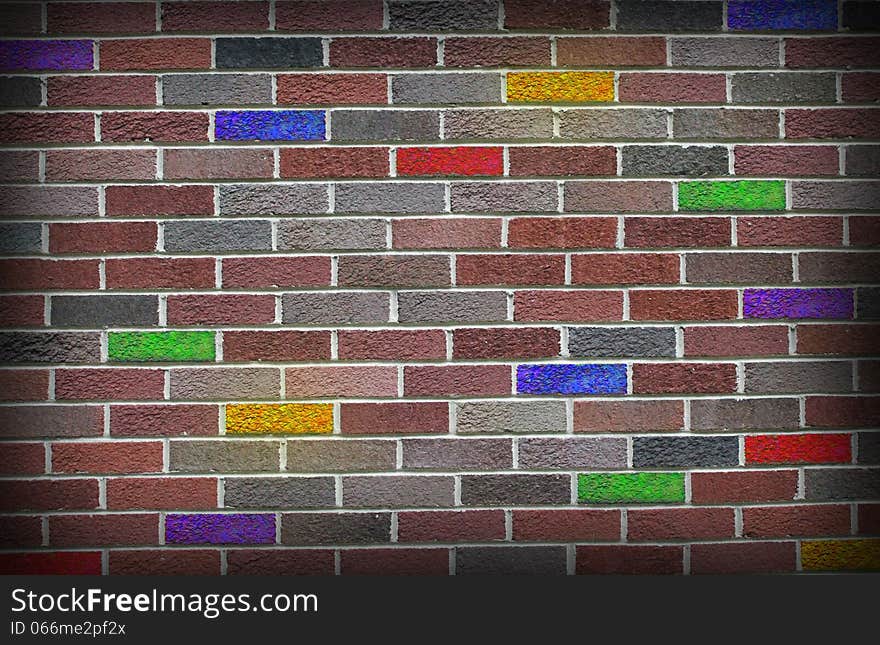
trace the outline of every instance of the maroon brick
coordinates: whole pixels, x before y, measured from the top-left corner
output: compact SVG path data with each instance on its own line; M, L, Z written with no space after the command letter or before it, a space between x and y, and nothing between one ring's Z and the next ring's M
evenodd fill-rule
M811 537L849 535L850 529L850 505L811 505L789 506L749 507L743 509L743 537L754 538Z
M0 475L41 475L46 471L45 464L45 449L42 443L14 443L8 442L3 444L3 461L0 461Z
M220 550L187 549L187 550L148 549L146 550L111 550L109 560L109 575L220 575Z
M628 523L627 536L629 540L638 541L717 539L734 537L734 514L732 508L679 508L677 509L629 509L628 514Z
M662 291L640 290L631 292L630 311L632 320L716 320L735 319L737 315L737 293L733 290L694 290L666 290Z
M159 545L159 514L124 514L106 515L58 515L49 517L49 545L57 547L77 547L88 546L97 547L120 546Z
M98 507L98 479L68 478L67 479L9 480L0 481L0 511L11 511L34 510L42 511L55 510L90 510Z
M794 542L741 542L724 544L691 544L691 573L696 574L768 573L794 572L796 565L796 546Z
M357 74L342 73L325 75L313 74L281 74L277 76L277 104L282 105L364 105L371 104L386 105L388 101L388 82L386 74L370 73ZM295 149L289 149L283 152L297 151Z
M46 165L45 172L47 181L104 181L151 180L156 178L156 157L154 151L138 150L49 150L46 155Z
M9 401L45 401L48 397L48 390L49 374L48 370L0 370L0 400ZM0 306L4 302L0 300Z
M180 112L167 111L163 112L108 112L101 115L101 141L114 142L140 141L157 142L195 142L208 140L208 114L199 112Z
M621 102L640 103L724 103L726 99L726 83L724 74L660 73L624 73L619 76L618 97Z
M862 108L821 108L819 109L790 109L785 111L785 133L787 139L874 139L880 126L880 111Z
M275 318L275 297L270 295L226 294L212 295L172 295L168 297L167 306L168 324L173 325L220 325L265 324L273 322Z
M339 330L338 335L338 357L343 360L383 360L392 361L445 359L446 355L446 336L442 330L379 330L373 331Z
M106 211L108 216L143 216L166 215L212 215L214 211L214 188L210 186L111 186L106 188Z
M880 84L880 74L873 72L857 72L855 73L846 73L842 75L841 83L842 99L844 103L875 103L880 100L880 90L877 89Z
M0 114L0 144L33 143L85 143L94 141L94 115L89 113L64 112L48 113L29 113L20 112Z
M135 34L156 32L155 5L147 2L116 2L104 3L94 2L74 4L70 3L50 2L47 6L47 31L51 34L97 34L116 33Z
M817 427L875 427L880 416L880 397L809 396L806 400L806 425Z
M874 37L814 37L788 38L784 39L785 63L786 67L795 68L871 68L880 66L880 38Z
M685 356L706 356L721 357L788 355L788 328L782 325L762 325L737 327L723 326L686 327L684 331L684 344Z
M0 327L15 327L42 326L44 322L44 296L0 296Z
M813 325L798 325L796 329L797 333L797 353L811 355L823 354L828 355L841 355L860 356L876 354L878 349L877 339L880 332L880 325L820 324Z
M31 35L36 35L41 32L42 26L41 5L34 3L16 3L10 2L0 5L0 21L4 26L4 33L10 35L24 34Z
M110 253L151 252L156 249L157 227L154 222L92 222L90 223L54 223L49 225L49 249L51 253L87 253L91 254Z
M397 548L393 549L341 549L341 575L447 575L449 571L449 557L448 550L439 548L423 549Z
M283 31L323 32L350 31L375 31L382 29L383 9L381 0L298 0L294 1L280 0L276 5L276 30Z
M500 510L470 510L468 511L424 511L402 512L398 514L398 541L403 542L439 542L444 543L467 542L487 542L505 540L505 525L504 512Z
M161 510L165 509L182 510L211 510L217 507L217 479L212 477L121 477L107 479L107 509L112 510Z
M843 218L830 216L796 217L781 217L765 216L763 217L738 217L737 222L737 242L739 246L766 246L770 247L783 246L797 247L802 246L841 246L843 241Z
M207 38L176 38L172 39L143 39L105 40L100 42L100 69L113 71L144 70L197 69L208 69L211 65L211 41Z
M831 146L806 146L738 145L734 147L734 171L736 175L751 176L818 176L838 174L839 158L837 147Z
M335 570L334 555L333 550L301 549L234 549L227 552L227 575L333 575Z
M42 522L41 517L16 515L0 516L0 544L4 547L18 548L37 547L42 546Z
M514 510L512 516L514 541L566 542L593 541L619 541L621 531L620 512L616 510L574 509L531 510Z
M0 289L29 290L89 289L97 289L99 285L98 260L51 260L23 259L21 260L0 260Z
M678 284L680 275L680 265L679 258L676 254L616 253L598 253L592 254L571 255L571 284L613 285L626 284Z
M337 280L340 287L414 287L447 286L451 285L451 270L449 257L444 255L346 255L338 258Z
M557 39L557 65L561 67L643 67L664 66L666 62L666 38L653 36L641 37L612 37L592 36L590 37L565 37Z
M564 256L560 255L514 254L456 255L456 283L460 285L529 285L562 284L564 280Z
M486 67L549 66L551 58L549 37L531 36L507 36L505 37L446 37L444 45L444 66L449 67Z
M258 31L267 30L269 26L269 2L240 2L228 1L164 2L161 7L162 23L162 32L208 32L221 33L245 31Z
M255 288L260 289L278 287L307 287L330 286L330 257L244 257L242 258L223 258L222 264L223 288Z
M281 149L280 166L281 176L287 178L375 178L389 176L389 149L381 147L352 147L350 148L285 148Z
M672 210L672 192L671 183L664 181L619 181L615 182L601 181L574 181L564 183L564 211L569 212L659 212Z
M501 244L501 220L496 218L482 218L466 217L454 218L445 217L428 219L397 219L392 222L392 244L394 249L458 249L481 248L499 248Z
M58 400L159 400L163 399L164 382L163 371L154 369L114 368L105 369L95 368L56 369L55 395Z
M727 217L628 217L625 222L625 246L629 248L680 248L729 246L731 242L731 224Z
M163 465L162 443L158 441L126 442L107 441L83 443L77 442L56 442L52 444L52 473L122 474L149 473L161 472Z
M402 402L400 403L343 403L340 407L341 429L343 434L363 435L368 434L442 434L449 432L448 403L432 403Z
M704 364L692 363L669 364L649 363L633 365L632 383L634 394L688 394L733 393L737 387L736 367L733 363L718 364L702 363Z
M796 470L760 470L755 471L721 472L694 472L691 476L692 500L694 504L710 504L792 501L797 493L798 474Z
M214 405L110 405L110 436L209 436L218 434L218 408Z
M667 574L683 574L683 548L678 546L601 545L603 546L576 546L576 574L648 574L652 575Z
M510 220L508 228L508 247L516 248L611 248L615 246L618 226L616 218L600 217L579 218L573 217L560 218L550 217L520 217Z
M529 29L548 30L563 29L586 30L602 29L609 26L610 16L610 2L603 0L552 0L548 1L532 0L505 0L505 29Z
M89 552L75 551L65 552L32 552L18 553L12 552L0 554L0 572L4 575L100 575L102 567L102 556L100 551Z
M424 37L342 37L332 39L330 46L330 65L336 67L372 67L384 69L393 68L416 68L433 67L436 63L436 39Z
M215 264L213 258L126 258L124 259L107 259L105 268L107 288L112 289L161 289L184 288L213 288L214 282Z
M622 292L616 291L583 290L579 291L515 291L514 296L514 317L515 321L534 322L547 322L552 321L573 322L616 321L622 319Z
M510 367L503 365L451 365L447 366L404 366L404 396L502 396L509 395L511 391L511 378Z
M37 183L39 175L39 153L36 151L15 151L8 150L0 152L0 179L3 183L10 182L26 182Z
M47 105L51 107L150 106L156 105L156 77L151 75L102 75L100 76L50 76L47 80Z
M509 176L551 176L616 175L616 152L612 146L514 146L509 149Z
M223 335L223 359L228 362L279 361L316 361L329 360L331 356L330 331L226 331Z
M876 246L880 245L880 217L867 216L861 217L850 217L850 244L853 246Z
M871 504L858 504L858 531L859 535L880 535L880 504L873 503Z
M463 359L520 359L541 358L558 356L560 352L560 335L558 330L550 328L491 328L459 329L453 330L453 357Z

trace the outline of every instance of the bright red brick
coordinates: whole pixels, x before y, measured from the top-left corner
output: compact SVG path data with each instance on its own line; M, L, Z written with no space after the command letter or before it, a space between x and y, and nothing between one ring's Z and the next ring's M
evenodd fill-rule
M509 366L503 365L448 365L444 366L404 366L404 396L505 396L511 393L511 372Z
M329 360L331 356L330 340L330 331L288 331L226 331L223 335L223 360L229 362L241 361L245 362L260 361L314 361Z
M457 329L453 331L453 357L461 359L522 359L554 357L560 354L560 335L557 329L528 327L529 328L491 328Z
M169 325L188 325L265 324L273 322L275 318L275 297L271 295L226 294L212 295L170 295L167 301L167 315Z
M515 254L471 254L456 256L456 283L460 285L561 285L564 280L564 255Z
M222 265L223 288L257 288L330 286L330 257L247 257L245 258L223 258Z
M364 147L322 148L281 148L280 173L283 178L373 178L389 176L389 149L382 147Z
M622 292L615 291L582 290L572 291L518 291L514 293L514 317L515 321L536 322L550 321L573 322L616 321L622 319L623 307Z
M852 460L851 445L851 434L789 434L787 435L766 435L746 436L745 441L745 455L747 464L831 463L848 463Z
M217 507L217 479L213 477L122 477L107 479L107 509L112 510L133 510L137 509L154 510L172 509L177 510L211 510Z
M183 288L213 288L214 284L215 264L212 258L122 258L106 260L106 281L108 289L160 289Z
M518 217L510 220L508 227L508 246L512 248L611 248L615 246L618 226L616 218L606 217L567 217L563 218L551 217Z
M163 448L161 442L119 442L109 441L107 442L57 442L52 444L52 469L53 473L125 474L161 472L163 463Z
M207 38L163 38L161 39L141 39L105 40L100 42L100 69L117 71L140 70L207 69L211 67L211 41Z
M571 263L571 284L611 285L626 284L678 284L680 277L680 264L678 254L619 253L572 254Z
M393 361L446 359L446 334L441 330L378 330L374 331L340 330L338 334L338 357L343 360L384 360Z
M106 369L92 368L56 369L55 391L57 399L88 400L159 400L163 399L164 381L163 371L154 369L112 368Z
M87 289L97 289L99 285L98 260L57 260L21 259L19 260L0 260L0 289L27 290Z
M734 393L737 387L736 368L734 364L687 363L673 364L646 363L648 364L633 364L633 394L685 394Z
M430 147L410 148L404 147L397 150L396 165L398 176L499 176L503 174L502 147L484 147L462 146L460 147Z
M130 106L134 107L155 106L157 97L156 88L157 77L150 75L103 75L99 76L50 76L47 80L47 105L51 107L87 107L110 106Z
M91 222L89 223L53 223L49 225L49 249L51 253L87 253L91 254L112 253L151 252L155 250L157 238L157 227L155 222Z
M277 104L282 105L386 105L388 101L388 83L386 74L370 73L341 73L337 74L278 74L277 79Z
M691 476L692 501L696 504L741 503L758 502L791 501L796 497L798 486L798 472L794 470L758 470L752 471L718 472L694 472Z

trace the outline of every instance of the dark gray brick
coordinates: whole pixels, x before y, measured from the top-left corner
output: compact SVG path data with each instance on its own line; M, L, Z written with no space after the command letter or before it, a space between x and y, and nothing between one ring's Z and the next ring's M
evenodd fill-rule
M565 575L567 571L567 561L566 548L562 546L507 546L503 547L457 547L456 552L456 575L476 574L481 575Z
M343 478L343 506L350 507L401 508L406 507L420 508L435 507L451 507L454 503L454 482L452 476L352 476Z
M494 322L506 320L507 312L507 298L505 293L501 291L484 292L464 291L427 291L425 292L401 292L398 297L398 321L403 322L437 323L456 322Z
M792 209L823 210L840 210L845 211L856 210L875 211L880 209L880 181L817 182L809 181L797 181L792 183Z
M76 437L101 436L103 432L103 406L64 406L50 405L22 406L0 406L0 430L4 439L18 438L65 437Z
M392 75L392 103L397 104L444 104L501 103L501 75L496 73L425 73L423 74L404 74Z
M55 326L89 327L122 326L146 326L158 324L158 297L150 295L91 295L89 296L52 296L51 301L51 323Z
M686 108L673 110L673 133L675 139L696 139L719 140L741 139L762 140L775 140L779 138L779 110L762 109Z
M432 110L398 110L382 109L380 110L332 110L330 114L332 137L333 141L374 141L383 142L412 141L435 141L439 139L439 112Z
M518 108L513 111L506 109L451 109L445 112L444 121L444 138L450 140L520 140L545 139L553 137L553 112L548 108Z
M520 474L516 475L463 475L461 479L461 499L464 506L531 505L556 504L569 504L571 495L570 487L571 483L570 476L562 474L545 475Z
M873 287L871 288L859 288L856 290L857 312L856 316L858 319L873 320L880 319L880 288Z
M5 107L35 107L40 105L41 101L41 80L37 77L0 77L0 106Z
M843 3L843 7L842 26L851 31L876 31L880 30L880 5L874 0L862 0L858 1L848 1Z
M765 429L772 430L799 428L799 408L797 398L761 398L740 400L726 399L714 400L706 399L694 400L691 404L691 426L693 430L726 430Z
M100 362L100 335L96 333L62 332L0 332L0 362L79 363Z
M333 546L347 544L370 544L390 542L390 513L290 513L282 515L281 543L289 545L329 545Z
M784 104L801 103L815 104L834 103L836 99L836 85L834 73L777 72L735 73L732 78L732 103Z
M525 402L512 402L492 401L490 402L470 402L457 404L456 423L456 432L460 434L480 433L565 433L566 426L564 402L531 401Z
M628 327L624 328L602 327L571 327L569 331L569 355L580 357L675 357L675 330L671 328L647 327Z
M216 43L216 65L217 69L268 68L276 69L289 68L321 67L323 60L321 38L284 38L217 38Z
M875 500L880 499L880 468L847 468L819 469L807 468L805 472L805 500L811 501L862 500Z
M560 133L561 139L586 140L643 139L667 139L667 111L659 109L594 109L586 108L584 109L564 109L559 111Z
M168 105L225 105L272 104L271 77L267 74L176 74L163 76L163 104Z
M372 472L393 471L396 467L396 442L385 440L349 440L330 439L296 440L292 439L287 441L287 471L307 473L342 472Z
M272 246L271 224L267 221L255 220L196 220L163 222L165 250L169 252L210 252L271 250Z
M403 1L393 0L388 3L389 27L392 31L435 31L494 30L498 29L499 13L499 0L449 0Z
M762 362L745 364L745 393L836 393L852 391L852 367L850 361L823 361L807 362L800 361L774 363Z
M710 68L729 67L774 68L779 66L779 39L772 38L734 37L721 36L717 37L695 37L671 38L671 55L672 65L678 67L706 67Z
M540 437L518 439L519 468L527 470L552 469L582 469L627 468L627 453L626 440L622 438L583 438Z
M310 508L335 506L335 486L333 477L275 477L269 478L261 477L259 478L225 478L224 483L224 506L230 508Z
M220 215L282 215L326 213L329 209L328 185L322 184L261 185L242 184L238 185L224 185L220 187L219 198Z
M633 442L633 467L638 468L672 467L689 468L727 466L738 466L738 437L692 437L634 437Z
M322 219L295 219L278 221L278 250L308 251L313 250L362 250L386 248L386 222L380 219L347 219L326 218Z
M335 212L340 213L436 213L445 211L445 201L444 186L439 183L415 183L411 182L369 183L358 182L336 184L335 201Z
M38 223L9 223L11 224L0 223L0 253L22 253L39 252L41 248L41 225Z
M223 473L278 472L280 467L279 449L280 442L274 441L231 439L227 438L222 440L170 441L170 470L184 472L218 472Z
M390 297L388 293L374 292L337 292L331 293L320 292L316 293L294 293L284 294L282 298L282 319L285 324L355 324L388 322L390 307Z
M850 145L845 147L845 174L848 176L859 176L874 177L880 175L880 146L872 145Z
M880 432L875 431L873 432L862 432L858 434L858 462L862 464L880 464Z
M624 146L622 153L623 176L682 175L688 176L723 175L728 174L728 153L725 147L717 146L658 146Z
M668 32L721 31L723 24L723 9L721 1L648 0L621 0L616 3L617 11L616 27L618 32Z
M513 464L513 455L511 439L453 439L404 439L403 444L403 469L450 470L491 470L510 469Z
M451 208L453 212L474 212L478 213L499 212L556 212L558 199L557 186L555 182L509 182L499 183L477 182L457 182L451 184Z

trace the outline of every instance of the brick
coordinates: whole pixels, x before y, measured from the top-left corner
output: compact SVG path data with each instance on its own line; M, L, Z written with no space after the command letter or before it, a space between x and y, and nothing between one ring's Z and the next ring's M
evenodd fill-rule
M724 103L726 99L726 85L725 76L721 74L669 73L623 73L619 75L618 90L620 102L635 103Z
M37 181L39 174L39 153L35 151L3 151L0 155L0 173L2 173L2 182L33 181Z
M563 402L531 401L529 402L469 402L457 404L456 425L456 432L460 434L485 433L563 433L565 429L565 411Z
M206 69L211 67L211 44L208 38L176 38L174 39L144 39L104 40L100 42L100 69L110 71L190 69Z
M497 255L473 255L456 255L456 285L512 285L527 284L531 285L560 284L564 283L564 256L560 255L515 254Z
M705 2L653 0L642 2L624 2L618 8L617 29L621 31L676 32L707 31L721 31L723 22L722 11L722 3L715 1Z
M643 67L664 66L666 62L666 46L665 39L661 37L593 37L565 37L557 39L557 65L561 67L577 66L596 67Z
M402 512L398 514L398 541L403 542L440 542L444 543L465 542L486 542L503 540L505 535L505 523L503 510L471 510L469 511L422 511Z
M619 254L591 253L593 254L573 255L571 259L571 284L603 284L608 285L631 284L675 284L679 282L679 258L673 254L645 254L637 253Z
M468 359L518 359L541 358L558 356L560 352L560 334L557 330L549 328L524 328L520 329L502 328L476 328L474 329L457 329L453 331L453 358ZM440 358L446 358L444 353Z
M237 324L265 324L275 322L275 298L270 295L213 294L211 295L170 295L167 300L167 313L168 323L172 325L214 325Z
M389 30L394 31L452 31L497 29L499 10L496 0L478 0L471 2L464 0L414 2L401 0L394 0L388 4L389 20Z
M96 400L100 399L125 400L161 400L163 388L163 373L159 370L133 369L83 369L58 370L56 374L55 393L58 400Z
M617 138L636 139L665 139L667 135L667 125L666 112L658 109L561 109L559 113L559 136L563 139L613 140Z
M140 288L159 289L182 288L212 288L214 284L214 261L210 258L128 258L107 260L105 264L106 282L108 288L135 289Z
M836 99L835 75L830 73L782 72L778 73L758 72L756 73L740 73L732 75L732 103L737 104L834 104Z
M217 507L217 479L210 477L121 477L107 479L107 508L111 510L161 510L165 509L184 510L209 510Z
M61 510L90 510L98 508L98 479L67 478L51 480L5 480L0 483L0 511L17 511L34 510L38 511Z
M853 1L851 2L845 2L843 6L842 27L852 30L869 30L876 27L878 19L877 8L872 2L862 1Z
M640 290L631 293L631 316L633 320L727 320L736 318L737 304L736 292L729 290L701 290L694 289L683 291L662 291Z
M570 499L570 476L566 474L550 474L542 475L517 474L513 475L461 475L461 498L463 506L519 506L568 504Z
M576 401L574 405L573 428L575 433L586 432L607 433L605 432L655 432L678 431L683 428L683 406L681 402L673 401Z
M627 391L627 378L625 366L621 364L546 364L544 365L517 365L517 392L523 394L621 394Z
M102 75L100 76L52 76L47 79L47 105L51 107L144 106L156 106L156 77L149 75ZM107 124L102 117L102 132L106 141ZM129 114L125 116L136 118L142 115L137 114Z
M852 366L846 362L805 362L799 361L795 363L745 363L745 392L773 393L848 392L852 390Z
M691 544L691 574L715 574L748 573L764 574L773 573L794 573L796 565L796 546L794 542L739 542L735 543L699 544Z
M778 138L778 129L779 111L770 109L721 109L699 108L684 108L673 111L673 134L675 139L702 140L737 140L742 139L759 140L766 139L770 140Z
M308 293L285 294L282 298L283 322L287 324L360 324L388 322L389 313L389 297L387 293L371 292L353 292L319 293Z
M168 514L165 518L165 541L169 544L270 544L275 542L275 526L276 518L274 514Z
M526 470L561 469L609 469L626 467L626 443L624 439L613 439L585 437L571 438L540 437L518 439L519 467Z
M279 370L275 368L231 368L180 368L172 369L170 378L171 398L209 400L217 400L242 398L270 399L278 397L279 387Z
M766 283L785 284L793 281L791 255L780 253L756 253L738 252L736 253L711 253L689 254L685 255L687 282L691 284L745 284Z
M880 122L880 114L876 111L863 108L821 108L817 109L788 109L785 113L785 135L787 139L872 139Z
M230 508L288 508L292 507L303 508L326 507L335 506L334 482L332 477L311 477L257 478L229 477L224 479L224 506Z
M225 331L223 337L223 359L228 362L281 361L318 361L331 359L330 333L322 331Z
M567 542L588 541L618 541L620 537L620 516L618 511L587 509L561 509L557 510L513 510L513 540L518 541L563 541Z
M285 398L342 397L397 397L397 369L393 366L349 366L309 367L293 367L285 369L286 379Z
M104 150L100 151L80 150L73 151L53 150L47 152L45 171L47 181L100 181L153 180L156 176L156 157L154 152L143 150Z
M420 508L449 507L453 505L453 478L449 476L394 476L344 476L343 480L343 507L381 508L400 508L413 507Z
M549 138L553 136L553 112L547 108L532 108L513 111L497 109L477 109L463 110L449 109L444 112L444 138L450 140L497 140L502 141L541 138ZM437 134L431 138L437 138Z
M556 185L550 182L509 182L494 184L483 182L458 182L451 185L451 211L459 213L471 212L475 213L506 212L533 212L542 211L557 212L557 192ZM444 210L435 206L434 210Z
M342 31L380 30L382 26L383 10L382 3L378 0L296 0L296 1L278 1L276 8L276 28L280 31L300 31L311 32L324 30L333 32Z
M510 72L507 76L507 101L514 102L567 103L606 102L614 100L614 75L609 72Z
M306 550L286 549L269 549L262 548L253 550L241 549L236 549L227 553L227 575L333 575L335 568L333 551L310 549Z
M239 141L255 140L262 141L322 141L326 138L325 127L325 112L320 110L285 110L281 111L255 110L223 111L215 113L215 131L217 139Z
M411 74L391 74L391 103L396 104L482 104L491 103L496 104L501 102L500 73L411 73Z
M517 291L514 295L514 317L515 321L536 322L560 321L565 322L585 322L618 321L622 319L622 293L607 291L582 290L573 292L551 291Z
M788 328L782 325L774 326L768 325L750 326L741 327L713 326L685 327L684 332L684 356L706 356L719 357L788 355Z
M271 250L271 227L269 221L249 220L226 220L222 221L172 221L163 224L165 246L166 252L210 252Z
M843 227L841 218L812 216L808 217L740 217L737 221L737 244L742 246L841 246Z
M672 188L670 183L655 181L624 181L614 182L592 181L566 181L564 188L564 211L572 212L659 212L672 210Z
M601 545L603 546L576 546L576 574L637 574L666 575L683 573L683 548L678 546Z
M0 217L34 217L53 218L58 217L97 216L97 194L92 187L23 187L5 187L0 194Z
M15 253L30 253L39 252L41 248L42 236L40 223L15 223L11 224L0 224L0 249L4 254Z
M825 0L812 0L808 2L792 5L776 3L768 0L732 0L727 7L728 28L734 31L812 30L836 30L838 13L836 2Z
M493 547L460 547L456 549L456 575L565 575L567 568L567 559L566 550L561 546L535 546L531 547L517 546Z
M100 360L100 342L98 334L81 332L1 332L0 337L0 359L4 362L57 363L81 363L96 362Z
M759 435L745 437L745 452L746 464L763 464L830 463L847 463L851 462L850 434L802 434L800 435Z
M41 102L41 83L39 77L3 77L0 89L0 105L7 107L38 107Z
M175 74L163 76L163 105L176 106L193 106L239 104L272 104L271 77L266 74Z
M5 3L0 9L0 16L5 26L6 33L11 34L21 34L36 35L41 32L41 7L28 3Z
M876 353L876 341L877 327L872 325L797 325L797 354L855 355L859 356Z
M849 289L745 289L743 295L743 314L745 318L756 318L775 319L784 318L807 319L813 318L848 319L853 317L853 291Z
M669 39L671 46L671 64L677 67L706 67L715 68L732 67L773 68L779 66L779 40L774 38L742 37L677 37Z
M398 182L387 183L348 183L336 185L335 204L335 213L408 213L441 212L445 210L443 185L438 183L423 183L417 184Z
M613 248L616 242L617 230L617 219L596 217L584 218L523 217L510 220L508 228L508 245L512 248Z
M353 147L349 148L285 148L280 151L280 177L301 178L317 177L324 178L379 178L388 176L389 172L388 149L380 147Z
M495 37L454 37L446 36L444 43L444 67L506 67L529 66L550 66L550 40L546 37L515 36Z
M398 318L400 322L415 323L447 323L456 322L465 323L498 322L506 320L507 303L505 294L500 291L433 291L413 291L400 293L398 297Z
M645 217L627 218L625 222L625 245L630 248L687 248L708 246L719 247L726 247L730 245L731 231L731 223L727 217L692 217Z
M858 311L857 316L861 319L876 319L880 318L880 289L872 288L858 288L856 292L858 300Z
M170 472L219 472L224 473L247 472L279 472L279 441L261 441L231 440L208 441L204 440L171 441L169 468Z
M410 218L392 221L392 246L396 249L464 249L477 248L496 249L501 247L501 220L497 218L475 218L471 217L455 218L445 217L441 219L422 219Z
M404 376L404 396L442 396L446 397L501 396L510 395L510 368L502 365L448 365L444 366L405 366L403 370Z
M42 522L40 517L32 516L15 516L9 515L0 517L0 524L4 528L3 535L0 539L0 543L5 547L18 548L37 547L42 545ZM5 564L1 559L0 563Z
M322 66L322 49L321 40L315 37L303 38L255 38L239 37L237 38L218 38L215 42L216 53L215 55L217 69L270 68L282 69L317 67Z
M743 536L748 537L787 537L798 536L813 537L848 534L850 527L850 509L848 505L808 505L810 506L754 507L743 509Z
M801 544L801 563L802 569L807 571L874 570L880 569L880 540L845 540L809 541Z
M514 176L557 176L616 175L616 158L614 149L606 146L524 146L509 148L510 166L509 175Z
M100 436L103 432L103 409L99 406L68 406L43 405L39 406L3 406L0 411L4 438L72 437Z
M728 154L726 148L719 146L666 146L631 145L622 147L622 175L627 176L685 175L689 176L726 175L728 170Z
M815 182L794 182L792 186L792 209L802 209L843 210L847 211L858 210L876 210L877 199L880 194L880 182L862 181L860 182L834 183L834 184Z
M212 186L111 186L106 188L106 211L108 216L200 215L214 215L214 191Z
M337 332L338 342L338 357L344 360L386 360L393 361L416 360L441 360L446 358L446 334L441 330L379 330L375 331L341 330Z
M632 370L633 392L639 394L694 394L733 393L737 391L737 379L735 364L684 363L670 364L634 364Z
M0 468L3 475L41 475L45 473L45 447L39 443L5 443L4 448L5 461Z
M164 142L208 142L208 117L206 113L166 111L168 112L102 112L101 123L101 141L114 142L139 141Z
M53 473L120 474L151 473L162 472L162 444L158 442L131 442L117 443L112 441L99 443L62 443L56 442L52 444L52 469Z
M340 408L340 422L342 434L361 435L384 434L445 434L449 431L448 412L448 403L423 403L401 402L399 403L341 403Z
M462 439L458 438L440 439L403 439L402 444L402 466L403 470L468 471L507 470L513 467L513 457L511 441L504 439Z
M0 48L0 69L5 71L70 70L91 70L93 66L93 42L88 40L5 40Z
M856 68L875 67L878 61L877 50L880 39L873 37L856 38L842 36L838 37L806 38L784 38L785 66L791 68L807 68L811 67L828 68Z
M873 360L871 361L857 361L857 368L859 383L857 389L862 392L880 392L880 361Z
M0 116L0 143L5 144L38 143L88 143L94 141L94 115L85 113L67 112L63 113L5 113Z
M132 550L124 550L116 549L111 552L109 563L109 571L114 575L219 575L221 568L219 550L188 549L184 550L152 550L148 549Z
M850 244L853 246L880 246L880 218L871 216L864 217L853 217L850 221Z
M732 430L755 429L794 429L799 426L798 399L772 398L728 400L701 400L692 402L692 430Z
M269 28L269 2L254 2L242 3L226 1L211 1L209 2L163 2L161 6L162 32L192 32L203 31L223 33L241 31L261 31Z
M765 145L761 146L745 145L736 145L734 149L734 167L736 175L753 176L784 175L807 176L838 175L838 149L832 146L779 146Z
M596 357L675 357L675 331L671 328L644 327L640 328L628 327L624 328L606 327L571 327L569 331L568 349L571 356Z
M460 176L483 175L503 175L502 147L469 147L444 147L416 148L406 147L397 149L397 173L401 176L439 176L456 175Z
M53 296L52 301L52 324L56 326L81 327L136 326L158 325L158 299L154 296L116 296L102 295L100 296Z
M278 250L303 250L314 251L337 250L377 250L386 248L386 225L384 220L359 218L355 219L334 218L330 219L311 219L298 218L289 220L279 220L278 225Z
M48 387L49 373L45 370L1 370L0 375L0 398L5 401L42 401L48 399ZM13 465L16 460L10 460Z
M668 503L683 502L685 498L684 473L643 472L617 474L591 473L578 475L578 501L582 503L603 504Z
M436 42L435 38L416 37L342 37L332 39L330 46L330 66L335 67L373 67L382 69L397 68L420 68L433 67L436 63Z
M16 574L25 575L45 574L50 575L99 575L102 569L101 562L102 555L100 551L91 552L71 551L69 552L40 552L18 553L4 553L0 559L0 570L6 575Z
M631 541L647 541L721 539L734 537L734 519L733 508L681 508L679 509L632 509L628 511L627 539Z
M109 3L82 3L75 5L50 1L47 6L47 32L54 34L111 33L123 33L130 34L155 32L155 8L152 4L144 2L132 3L113 2Z
M869 468L835 468L831 469L805 469L805 499L809 501L826 501L849 500L876 499L880 488L876 474L878 470Z
M689 468L734 466L738 465L738 437L708 437L692 436L688 437L634 437L633 442L633 466L637 468L642 467L674 467Z
M679 184L679 206L681 210L711 211L716 210L785 210L785 181L741 180L739 181L719 181L683 182Z
M841 90L842 100L847 103L873 103L880 99L876 87L878 74L869 72L856 72L842 75L842 83Z
M61 261L51 260L24 259L20 260L0 260L0 290L47 290L70 289L94 289L98 288L97 262L93 260L79 260Z
M164 361L168 362L213 361L215 357L214 343L215 335L211 332L185 332L169 331L167 332L109 332L108 337L108 359L119 361Z
M878 510L880 510L880 505L876 504L858 504L858 535L876 535L880 534L880 519L878 519Z
M447 549L410 549L398 548L380 549L340 550L340 574L345 575L366 575L370 576L385 575L405 576L412 575L447 575L449 570L449 555Z
M351 472L383 472L396 470L396 454L395 441L354 440L348 441L333 439L330 440L289 440L286 445L287 459L287 472L317 473L332 472L346 473Z
M397 255L393 256L369 255L346 255L338 258L337 283L340 287L410 287L451 286L450 262L448 256L438 255ZM467 283L460 279L461 284Z
M0 301L0 327L19 327L34 326L38 327L44 325L44 298L40 296L1 296Z
M314 105L337 105L386 104L388 100L388 87L386 75L375 73L351 74L347 72L326 75L308 74L278 74L277 79L277 104Z
M245 257L241 258L223 258L222 263L223 287L242 288L303 287L317 287L330 285L330 259L326 257L268 257L264 258Z
M755 471L725 472L696 472L691 474L691 492L693 504L739 503L791 501L796 497L798 487L798 474L796 470L757 470Z
M568 30L593 30L609 27L610 3L602 0L575 1L569 0L553 0L549 2L537 2L533 0L506 0L505 5L505 21L504 25L505 29Z

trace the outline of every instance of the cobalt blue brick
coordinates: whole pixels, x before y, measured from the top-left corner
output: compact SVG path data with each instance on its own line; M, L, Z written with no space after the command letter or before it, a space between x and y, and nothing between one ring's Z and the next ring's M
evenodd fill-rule
M288 140L300 141L305 140L325 140L325 112L320 110L284 110L280 111L262 110L247 110L245 111L220 111L216 112L215 135L216 140L261 140L265 141Z
M530 364L517 366L517 392L525 394L625 394L627 389L626 365L620 364L550 364L536 365Z
M743 313L745 318L754 318L775 319L780 318L803 319L849 319L853 317L854 302L853 297L853 289L841 288L810 289L783 288L779 289L745 289L743 297Z
M728 4L728 25L730 30L739 31L790 30L837 30L837 0L730 0Z
M93 68L93 43L89 40L9 40L0 42L0 69L7 71L22 70L89 70Z
M165 523L166 543L173 544L275 544L275 514L167 514Z

